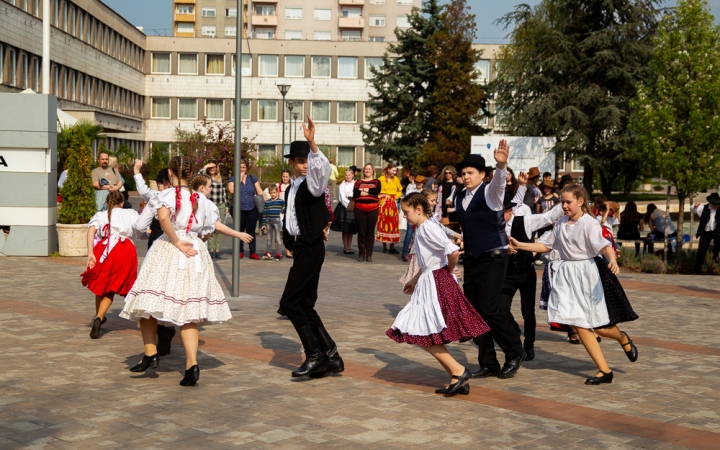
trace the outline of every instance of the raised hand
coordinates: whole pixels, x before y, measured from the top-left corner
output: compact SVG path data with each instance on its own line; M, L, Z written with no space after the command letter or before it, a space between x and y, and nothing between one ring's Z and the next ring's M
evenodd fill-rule
M509 147L507 141L504 139L502 139L499 144L498 148L494 152L494 157L498 165L498 167L502 169L507 162L509 155Z
M140 174L140 171L143 164L143 161L139 159L135 159L134 164L133 170L135 175Z
M524 172L520 172L517 178L519 185L523 186L527 184L528 179L528 175Z
M314 123L310 117L309 115L306 115L308 122L307 126L306 127L305 123L302 123L303 132L305 137L308 142L314 142L315 128Z

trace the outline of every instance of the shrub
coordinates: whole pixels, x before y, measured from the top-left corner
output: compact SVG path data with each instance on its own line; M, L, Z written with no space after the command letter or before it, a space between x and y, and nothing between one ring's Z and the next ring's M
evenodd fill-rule
M622 248L618 260L618 265L623 268L627 270L637 272L641 270L642 262L642 256L636 256L635 251L630 249Z
M646 255L641 261L641 271L646 273L661 274L667 274L667 267L665 263L662 259L657 257L653 255Z
M91 170L93 162L91 142L88 136L81 127L74 127L72 131L72 137L70 145L66 150L68 169L68 175L61 191L63 202L58 214L58 222L62 224L87 224L96 212L95 195L92 183Z

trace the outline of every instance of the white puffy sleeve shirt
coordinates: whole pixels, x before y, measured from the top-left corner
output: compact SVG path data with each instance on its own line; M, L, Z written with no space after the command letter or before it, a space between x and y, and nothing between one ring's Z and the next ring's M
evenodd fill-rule
M588 214L584 214L575 224L568 224L569 216L562 216L557 222L552 232L546 233L540 238L539 242L544 244L548 249L558 250L558 255L561 260L570 261L588 260L598 256L602 249L611 245L608 241L602 237L602 231L601 226L597 220Z
M152 208L154 217L158 219L158 211L164 206L170 210L172 224L174 229L179 232L185 233L191 218L193 219L190 225L189 234L196 236L202 235L204 224L207 219L206 204L201 197L203 196L199 195L197 203L197 210L193 215L193 208L191 200L192 193L186 189L180 189L180 208L176 211L176 202L177 196L175 188L162 190L158 196L149 203L147 207Z
M115 235L124 238L130 238L133 236L135 224L138 222L139 215L135 210L131 209L114 208L111 216L112 222L110 228L110 235ZM108 223L108 214L106 210L95 214L88 224L88 228L92 226L95 227L96 235L100 238L106 237L101 233Z
M443 230L439 223L432 219L427 219L421 226L416 229L415 242L415 254L418 259L418 263L423 271L430 270L435 270L447 266L448 263L447 256L460 249L457 245L453 244Z
M353 191L355 183L354 181L349 182L343 181L339 187L339 199L342 205L347 208L351 199L353 195Z

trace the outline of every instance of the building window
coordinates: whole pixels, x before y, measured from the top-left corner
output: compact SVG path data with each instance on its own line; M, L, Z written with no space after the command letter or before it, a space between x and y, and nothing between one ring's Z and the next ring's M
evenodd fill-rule
M297 20L301 20L303 15L302 13L303 11L301 7L286 7L285 10L285 17L286 19Z
M170 63L170 53L151 53L151 73L158 74L168 74L171 72Z
M242 100L242 106L241 111L242 121L249 121L251 118L251 111L250 100L248 99L246 100ZM235 101L233 98L232 102L231 115L231 120L235 120L236 115L235 114Z
M69 99L75 101L76 99L76 75L75 73L71 73L70 78L70 83L71 89Z
M206 75L225 75L224 59L224 55L206 55Z
M75 37L76 30L77 16L76 9L72 7L71 11L70 24L70 34L74 35Z
M205 117L209 120L224 120L224 100L220 99L206 99L205 110Z
M376 167L381 167L382 165L382 156L374 153L371 153L368 149L364 149L364 160L363 164L371 164Z
M277 121L277 100L258 100L258 121Z
M55 26L59 28L59 4L60 4L59 0L55 0L54 3L54 8L53 21Z
M572 171L575 172L582 172L584 171L584 167L583 165L580 161L573 159L572 162Z
M383 15L370 15L370 19L369 24L370 27L385 27L385 16Z
M357 78L358 72L358 57L338 57L338 78Z
M356 7L342 7L341 12L341 16L345 18L358 18L362 17L362 8Z
M285 77L304 77L304 56L285 56Z
M225 8L225 17L237 17L237 8Z
M285 103L286 105L285 116L286 120L290 120L292 114L298 114L298 120L302 120L299 118L303 118L304 121L304 102L296 100L290 100ZM291 112L289 107L292 102L293 108Z
M180 53L178 56L179 61L178 64L178 74L190 74L194 75L198 74L198 54Z
M3 77L4 71L4 47L2 43L0 43L0 84L4 83L3 82L4 76Z
M356 102L338 102L338 122L349 123L353 123L357 122L357 106Z
M151 118L158 119L170 119L170 98L151 98ZM88 82L88 99L89 101L90 84Z
M255 27L254 30L254 37L257 39L274 39L275 37L275 29L273 28L269 28Z
M339 146L337 150L337 166L344 167L348 167L355 164L355 147L343 146Z
M321 41L327 41L331 40L331 32L329 31L315 31L314 34L314 40Z
M360 30L342 30L341 33L341 37L343 41L360 41L362 36L362 31Z
M204 36L215 36L216 34L216 26L212 25L203 25L201 29L201 34Z
M23 54L23 62L22 69L23 67L22 80L22 88L25 89L28 87L29 83L29 58L27 54Z
M385 42L385 37L383 36L370 36L369 38L370 42Z
M214 8L202 8L202 17L216 17L216 9Z
M194 24L192 23L178 23L177 26L177 32L180 33L194 33Z
M317 20L327 20L327 21L331 20L331 9L321 8L315 8L314 11L314 19Z
M285 35L285 39L288 40L302 40L302 31L298 30L286 30Z
M178 119L198 119L198 103L197 99L180 98L178 101Z
M364 59L365 65L365 79L370 79L375 78L371 71L371 68L375 68L377 72L381 72L381 67L383 64L383 59L379 57L367 57Z
M258 147L258 158L261 159L271 160L277 158L277 146L272 144L260 144Z
M313 121L318 122L330 122L330 102L311 102L311 117Z
M33 58L33 71L34 75L33 80L34 90L39 93L40 81L40 60L37 58ZM2 65L0 62L0 73L1 75L2 69ZM0 54L2 54L2 48L0 45ZM0 83L2 80L2 76L0 75Z
M259 65L259 76L276 77L278 76L278 56L274 55L259 55L258 59Z
M84 77L80 74L78 77L77 83L78 87L78 102L83 102L84 100Z
M237 27L235 26L227 26L226 24L225 29L225 36L236 36L237 34Z
M412 6L413 4L413 0L397 0L397 4L400 5Z
M405 15L401 15L403 16L397 16L396 26L402 28L406 28L410 27L410 24L407 16Z
M365 123L369 123L372 115L374 111L374 109L370 103L365 103L364 106L364 121Z
M62 27L63 31L67 32L68 30L68 3L64 3L63 6L63 22Z
M312 56L311 73L312 78L329 78L331 75L331 58L328 56Z
M273 5L254 5L254 15L263 16L275 16L276 14L275 6Z
M182 4L178 4L177 7L177 13L180 14L194 14L194 5Z
M369 3L372 4L385 4L386 2L386 0L370 0Z
M10 65L9 70L10 68L10 76L8 80L8 84L12 86L16 86L17 80L17 55L15 49L10 49L9 55Z
M242 56L242 76L250 76L252 72L251 71L251 66L252 60L250 55L244 54ZM233 55L233 59L232 76L236 76L236 55Z
M478 82L482 84L486 84L489 82L490 74L490 60L479 60L474 64L474 68L478 75L478 79L477 77Z

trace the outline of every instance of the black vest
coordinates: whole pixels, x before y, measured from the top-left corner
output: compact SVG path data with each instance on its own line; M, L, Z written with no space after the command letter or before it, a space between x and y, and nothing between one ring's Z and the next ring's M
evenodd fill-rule
M520 250L518 250L517 254L509 255L507 274L518 274L523 273L532 265L533 259L532 252ZM519 242L526 243L534 242L527 235L524 226L524 216L514 216L511 228L511 236Z
M505 229L504 211L494 211L489 208L485 198L487 184L483 184L477 190L465 211L462 206L462 202L468 192L466 188L456 198L456 210L458 221L462 228L466 256L477 257L490 250L508 245L508 239Z
M709 221L710 217L710 205L706 204L701 215L699 225L697 230L696 237L700 238L700 235L705 233L705 229ZM720 239L720 228L718 225L718 219L720 219L720 216L716 210L715 222L716 224L715 230L706 233L714 233Z
M151 247L156 239L163 235L164 231L163 231L159 221L160 220L153 218L150 227L151 232L149 236L148 249Z
M324 192L322 196L316 197L309 192L306 179L298 187L295 197L295 212L297 217L300 233L297 239L309 244L322 237L323 229L328 225L331 217L326 205ZM292 249L295 238L288 233L285 221L289 218L286 208L283 225L283 242L284 246L292 251ZM286 190L285 197L286 205L288 200L289 194L292 188L291 187Z

